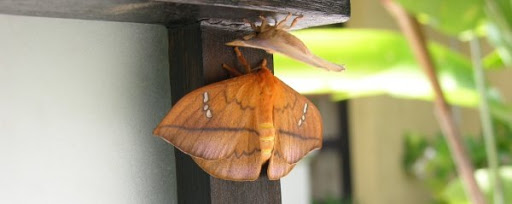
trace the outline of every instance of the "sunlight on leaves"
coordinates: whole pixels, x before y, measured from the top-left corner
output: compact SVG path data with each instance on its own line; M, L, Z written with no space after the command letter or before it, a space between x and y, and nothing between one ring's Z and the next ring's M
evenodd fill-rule
M310 94L331 94L335 100L341 100L346 98L381 94L388 94L408 98L428 100L432 98L432 92L428 81L416 61L404 37L396 32L364 29L311 29L294 32L294 35L302 39L312 52L330 61L340 64L344 64L348 69L343 72L330 72L312 67L277 54L275 56L275 74L285 82L301 93ZM460 105L469 106L475 106L478 98L474 88L471 65L468 59L438 44L430 43L429 48L437 67L440 81L449 102Z
M475 30L482 24L485 19L484 6L484 0L410 0L395 0L399 3L407 10L412 13L416 14L423 23L426 23L434 27L447 34L454 35L459 35L464 32L468 31Z

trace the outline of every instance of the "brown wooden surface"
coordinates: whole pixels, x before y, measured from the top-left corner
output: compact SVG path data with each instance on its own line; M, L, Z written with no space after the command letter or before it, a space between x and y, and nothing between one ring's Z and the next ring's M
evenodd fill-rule
M341 194L342 196L342 200L349 202L353 198L352 191L353 187L352 186L352 170L350 148L350 138L349 134L350 130L349 131L350 126L349 121L349 104L347 100L338 102L339 111L340 117L340 124L339 122L340 130L340 134L338 146L339 153L341 162L340 161L342 171L341 174L342 174L341 178L342 190Z
M171 95L173 103L189 92L204 85L219 81L229 77L227 72L221 68L221 64L225 63L235 67L240 67L232 47L224 46L225 43L244 34L209 26L202 26L198 23L180 28L169 28L169 51L171 86ZM253 182L237 182L220 180L209 176L192 161L190 157L176 150L176 158L178 198L179 203L217 203L221 204L236 203L281 203L280 186L279 181L270 181L264 176ZM268 60L269 69L273 68L272 56L260 50L242 48L241 50L251 66L256 67L264 57Z
M172 103L174 104L187 93L203 85L204 84L202 56L201 33L200 25L196 24L187 26L179 29L170 29L168 33L169 37L169 53L170 73L171 93ZM176 174L177 180L178 203L210 203L211 198L210 193L211 190L209 180L209 175L199 168L189 156L175 149Z
M211 190L212 202L214 204L231 204L229 203L237 204L241 203L246 204L277 204L281 203L281 198L280 181L271 181L267 179L266 174L257 180L253 182L239 182L229 181L218 179L212 178L211 183L212 192Z
M248 29L243 23L242 18L248 18L254 20L261 14L280 18L289 12L306 16L295 29L343 22L347 21L350 14L350 0L331 0L319 1L297 0L277 1L273 0L251 1L229 0L161 0L157 1L141 0L0 0L0 13L5 14L50 17L97 20L131 22L155 24L160 24L168 26L176 26L200 22L230 28L235 30Z

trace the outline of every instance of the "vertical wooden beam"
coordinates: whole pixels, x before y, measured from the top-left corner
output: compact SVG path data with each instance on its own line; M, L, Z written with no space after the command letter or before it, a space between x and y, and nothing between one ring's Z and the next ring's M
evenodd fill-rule
M345 100L338 103L338 106L340 118L340 135L338 145L339 143L339 150L341 162L342 172L341 180L342 188L342 196L343 200L352 199L352 183L351 162L349 128L349 104L347 100Z
M200 26L197 24L195 25L190 25L174 29L169 29L168 33L169 49L170 78L171 88L171 96L173 105L182 97L196 88L200 87L204 84L203 73L201 34ZM189 156L175 149L176 173L177 179L178 203L211 203L209 175L199 168Z
M240 67L232 48L223 44L243 35L243 33L226 30L219 28L197 24L169 29L169 52L171 87L171 97L174 104L187 93L201 86L229 78L227 72L221 68L221 64L225 63L236 67ZM280 181L269 181L265 175L253 182L238 182L221 180L210 176L198 167L188 155L176 150L176 163L178 198L178 203L210 203L217 204L232 203L281 203ZM269 69L273 68L272 56L260 50L250 49L241 49L251 66L256 67L264 57L268 60Z

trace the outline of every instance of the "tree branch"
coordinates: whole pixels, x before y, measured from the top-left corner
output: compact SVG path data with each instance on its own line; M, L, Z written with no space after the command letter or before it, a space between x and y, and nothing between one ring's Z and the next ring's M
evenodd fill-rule
M438 122L450 148L451 154L455 161L459 175L461 176L466 192L472 203L477 204L482 204L486 203L483 195L478 186L473 174L474 170L467 153L462 142L460 133L455 123L450 106L447 103L437 77L434 65L427 49L426 43L419 26L418 22L402 8L402 7L391 0L381 0L383 5L396 20L412 48L414 54L425 74L428 78L435 95L435 105L437 113Z

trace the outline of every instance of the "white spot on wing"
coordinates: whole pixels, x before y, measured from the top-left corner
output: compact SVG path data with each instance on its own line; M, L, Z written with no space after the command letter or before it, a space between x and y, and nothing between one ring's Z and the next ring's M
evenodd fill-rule
M203 97L203 102L206 103L208 102L209 98L208 92L204 92Z
M203 95L203 101L204 105L203 107L203 111L207 111L205 112L205 116L208 118L212 118L213 114L212 116L212 112L209 108L209 105L206 103L209 101L209 97L208 92L204 92Z
M308 104L306 103L305 102L303 110L303 114L301 118L300 118L298 122L298 126L302 126L302 125L304 122L306 118L305 114L307 113Z

